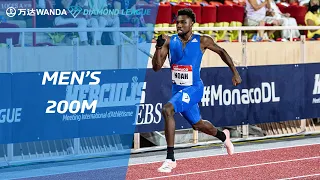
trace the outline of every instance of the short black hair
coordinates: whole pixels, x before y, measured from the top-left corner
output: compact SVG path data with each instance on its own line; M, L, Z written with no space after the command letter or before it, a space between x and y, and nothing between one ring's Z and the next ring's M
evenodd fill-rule
M311 6L312 0L310 0L308 4L308 11L312 12L313 14L314 12L311 11L312 4Z
M183 8L185 9L180 9L178 12L178 16L183 15L185 15L189 17L190 19L191 17L191 19L195 24L196 20L196 16L193 11L192 9L188 8Z

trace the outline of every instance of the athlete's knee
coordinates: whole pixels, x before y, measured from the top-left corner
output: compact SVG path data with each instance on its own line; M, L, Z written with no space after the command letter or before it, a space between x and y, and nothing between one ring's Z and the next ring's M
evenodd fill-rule
M201 119L201 120L194 124L192 126L194 130L197 130L207 134L215 136L217 134L217 130L212 124L212 123L207 120L205 120Z
M202 120L199 120L197 123L193 124L192 123L192 128L195 130L201 130L203 126L204 125Z
M172 104L171 103L167 103L167 105L166 103L162 109L162 112L163 116L168 117L170 117L174 115L174 108Z
M197 123L193 124L192 127L194 130L198 130L201 131L209 127L207 126L211 124L211 123L206 120L200 119Z

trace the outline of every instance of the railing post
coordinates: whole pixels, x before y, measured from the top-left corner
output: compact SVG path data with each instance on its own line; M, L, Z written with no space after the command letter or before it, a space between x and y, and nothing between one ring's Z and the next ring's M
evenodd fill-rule
M247 43L247 39L248 37L244 35L244 36L241 37L241 41L239 42L242 42L242 65L246 67L247 67L247 55L246 50L247 52L247 45L246 47Z
M92 31L94 32L93 35L94 33L93 38L93 45L96 46L96 40L97 42L96 35L98 32L97 30ZM101 31L101 33L102 33L102 32ZM101 39L100 38L100 40L101 40Z
M135 54L136 60L135 58L136 68L138 68L138 61L139 63L138 59L138 55L139 49L138 51L139 37L139 32L136 28L134 32L135 46Z
M305 35L301 35L301 43L300 47L301 51L301 57L300 61L302 65L303 64L305 63L306 55L306 45L305 43L306 37ZM300 125L301 132L305 132L306 130L306 119L303 119L299 122L301 122L301 127Z
M73 70L77 71L79 67L79 39L77 38L73 38L72 42L73 46Z
M242 44L242 65L246 67L246 69L248 65L247 58L247 45L246 47L247 43L247 36L242 36L242 42L241 40ZM249 136L249 126L248 124L244 124L244 121L241 128L242 134L242 138L248 138Z
M140 133L134 133L134 149L139 149L140 147Z
M301 51L301 63L305 63L306 55L306 44L305 46L306 36L305 35L301 35L301 47L300 45Z
M237 31L239 32L238 37L238 42L241 42L242 40L242 30Z
M73 71L78 71L79 69L79 39L77 38L73 38L72 42L73 46ZM74 138L73 141L74 139L73 146L73 153L76 155L80 153L80 138Z
M199 134L198 130L193 130L193 143L195 144L199 142Z
M21 35L21 47L25 47L25 32L22 32Z
M7 49L7 72L10 73L11 73L12 69L12 50L13 46L12 44L12 40L13 39L10 38L6 39Z
M13 39L10 38L6 39L7 47L7 72L10 73L12 72L12 51L13 49L12 40ZM13 155L14 157L13 152L14 152L13 148L13 144L11 143L9 144L7 144L7 159L8 161L12 161L13 159Z
M119 29L119 41L121 41L117 44L118 43L114 42L114 45L118 46L118 69L122 69L123 68L122 63L123 63L123 59L124 55L123 56L124 50L123 52L124 45L124 41L122 35L121 37L121 32Z

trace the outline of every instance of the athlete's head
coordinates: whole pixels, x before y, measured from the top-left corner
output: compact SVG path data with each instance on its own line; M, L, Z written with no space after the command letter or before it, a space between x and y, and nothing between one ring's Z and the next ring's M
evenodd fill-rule
M179 36L185 36L188 32L192 31L192 27L196 20L196 18L194 13L190 8L186 8L184 9L180 9L178 12L177 20L176 21L176 25L177 31Z

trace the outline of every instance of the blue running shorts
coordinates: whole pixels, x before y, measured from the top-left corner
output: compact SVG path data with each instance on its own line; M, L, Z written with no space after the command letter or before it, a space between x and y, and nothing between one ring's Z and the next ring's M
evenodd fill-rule
M180 113L191 125L195 124L201 120L200 110L198 104L201 100L203 95L203 87L204 89L203 82L195 84L195 85L184 88L173 88L173 92L172 90L173 95L171 99L168 101L173 105L175 113Z

